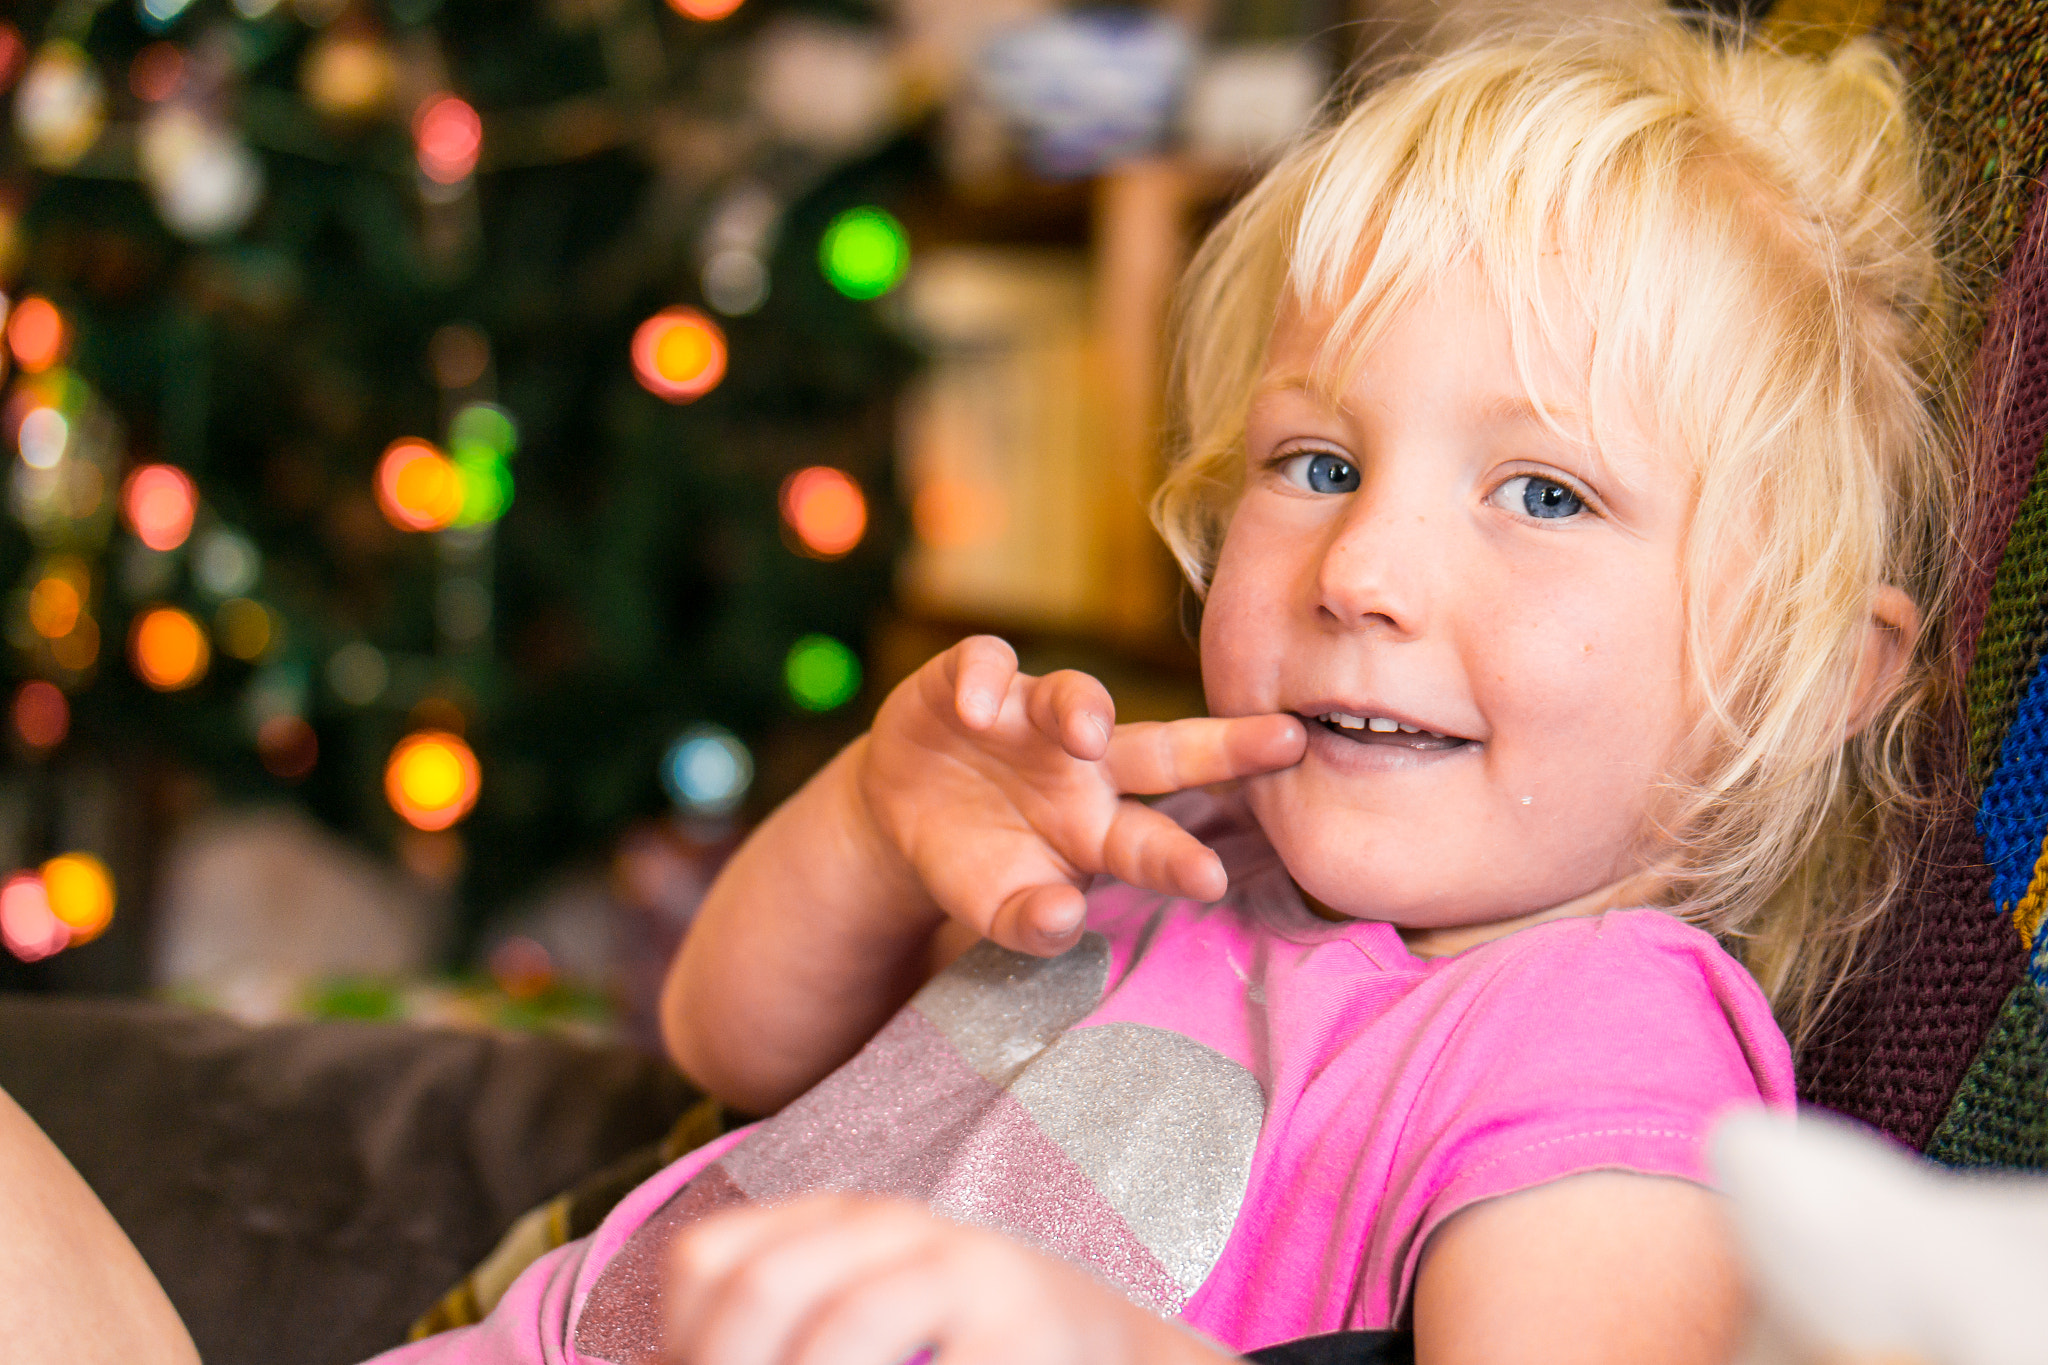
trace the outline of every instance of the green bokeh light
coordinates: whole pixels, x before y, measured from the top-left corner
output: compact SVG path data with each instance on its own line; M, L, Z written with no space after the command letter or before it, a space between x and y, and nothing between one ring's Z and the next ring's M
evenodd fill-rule
M841 213L829 225L820 244L820 265L828 281L843 294L854 299L872 299L888 292L900 282L909 267L909 244L903 226L883 209L864 205Z
M455 520L457 526L468 526L494 522L501 517L510 504L514 489L512 477L503 460L475 446L458 447L454 455L454 463L462 485L462 507Z
M785 682L794 701L805 709L818 712L830 711L848 702L858 693L861 683L861 669L858 659L847 646L830 636L812 633L797 640L787 655L784 670Z
M459 455L467 449L474 449L502 459L513 454L517 447L517 428L511 417L504 409L488 403L474 403L465 406L455 414L450 427L450 448Z

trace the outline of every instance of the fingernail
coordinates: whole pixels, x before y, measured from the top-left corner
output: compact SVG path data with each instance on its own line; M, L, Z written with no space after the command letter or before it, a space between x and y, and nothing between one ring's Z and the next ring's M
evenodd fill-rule
M994 710L991 700L984 692L969 692L961 698L961 708L963 716L972 721L985 722L993 718Z
M1099 716L1089 713L1085 718L1105 745L1109 742L1111 736L1109 727Z

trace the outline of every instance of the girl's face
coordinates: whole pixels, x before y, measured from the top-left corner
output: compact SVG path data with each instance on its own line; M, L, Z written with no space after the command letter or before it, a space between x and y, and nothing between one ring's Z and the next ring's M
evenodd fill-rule
M1300 764L1245 782L1252 808L1300 887L1344 916L1392 921L1419 952L1447 951L1551 913L1590 913L1643 895L1631 886L1658 783L1680 760L1691 723L1683 679L1680 550L1694 480L1680 459L1656 449L1632 411L1599 413L1605 451L1595 454L1575 407L1584 356L1530 355L1531 382L1571 439L1560 439L1533 412L1513 358L1507 320L1470 268L1393 319L1342 393L1325 402L1306 384L1325 328L1290 311L1278 323L1248 421L1245 483L1213 575L1200 635L1205 689L1214 715L1295 712L1311 739Z

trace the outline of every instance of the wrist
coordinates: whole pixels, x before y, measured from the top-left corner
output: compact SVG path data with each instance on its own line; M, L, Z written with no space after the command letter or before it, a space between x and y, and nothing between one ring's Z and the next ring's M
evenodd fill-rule
M822 775L828 780L836 827L851 864L867 877L877 893L871 903L908 932L929 936L946 918L903 848L877 813L869 794L869 752L872 736L864 732L836 757Z

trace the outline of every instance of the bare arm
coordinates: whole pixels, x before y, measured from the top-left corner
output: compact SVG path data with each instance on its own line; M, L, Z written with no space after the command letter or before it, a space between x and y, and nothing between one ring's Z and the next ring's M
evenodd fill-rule
M680 1068L706 1090L745 1112L770 1113L855 1052L924 980L933 937L946 919L907 863L886 845L854 789L864 735L772 814L737 851L712 887L664 983L662 1018L669 1051Z
M178 1315L139 1253L74 1169L10 1097L0 1093L0 1219L0 1323L7 1324L6 1360L63 1361L83 1365L199 1365L199 1356Z
M1418 1365L1726 1365L1738 1347L1749 1309L1721 1196L1686 1181L1602 1170L1579 1175L1471 1206L1446 1221L1431 1237L1418 1272L1413 1311Z
M1291 715L1117 726L1108 692L1085 674L1022 675L1007 644L976 636L930 662L890 693L869 732L828 765L752 835L715 882L664 985L664 1035L676 1063L706 1089L745 1112L768 1113L802 1092L858 1049L929 974L935 943L988 937L1013 950L1050 956L1077 939L1085 906L1081 889L1098 872L1165 893L1213 899L1227 888L1216 856L1167 818L1125 795L1164 793L1298 762L1306 736Z

